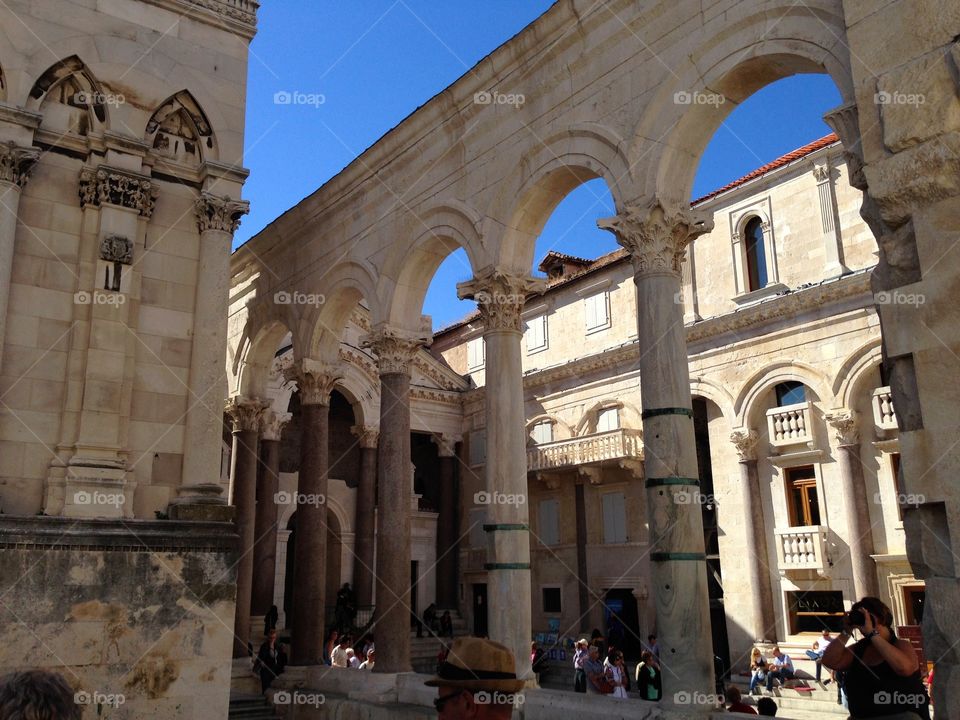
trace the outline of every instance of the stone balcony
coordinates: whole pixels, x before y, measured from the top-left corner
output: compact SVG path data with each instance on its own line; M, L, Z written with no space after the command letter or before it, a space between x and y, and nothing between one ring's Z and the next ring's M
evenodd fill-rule
M772 408L767 411L768 436L771 446L778 449L801 445L812 448L814 439L811 418L811 404L806 402Z
M831 562L827 554L827 539L828 529L824 526L803 526L801 527L777 528L774 532L776 543L779 573L785 576L789 571L814 570L821 576L826 575Z
M539 472L601 463L609 461L641 461L643 457L642 431L621 428L614 430L541 444L527 449L527 468L529 472Z
M898 430L898 425L890 386L877 388L872 395L872 404L874 423L877 430L881 433L885 433Z

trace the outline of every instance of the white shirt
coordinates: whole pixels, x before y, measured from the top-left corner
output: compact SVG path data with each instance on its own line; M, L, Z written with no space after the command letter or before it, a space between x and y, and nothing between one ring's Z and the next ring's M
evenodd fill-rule
M331 664L335 667L346 668L348 663L347 662L346 649L338 644L333 650L331 654Z

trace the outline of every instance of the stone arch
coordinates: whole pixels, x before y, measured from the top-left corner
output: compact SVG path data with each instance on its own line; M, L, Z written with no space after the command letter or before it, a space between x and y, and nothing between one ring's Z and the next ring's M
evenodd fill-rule
M744 4L733 9L720 31L711 33L709 23L695 54L667 75L647 105L647 110L632 134L629 155L631 166L637 167L637 181L645 195L653 195L667 201L684 204L688 202L694 177L703 151L724 119L738 104L761 88L783 78L803 73L826 73L834 80L845 104L855 100L848 50L839 39L845 37L846 29L843 14L826 7L797 6L783 2L781 8L766 5L761 9ZM771 28L770 15L775 15L780 19Z
M71 55L49 67L35 82L26 101L26 109L42 114L41 128L60 133L87 136L91 131L107 129L109 125L107 94L86 64L76 55Z
M237 345L236 354L233 359L232 375L234 379L234 386L230 390L245 396L263 398L267 398L267 383L274 359L282 341L291 331L293 324L290 317L284 317L283 312L277 310L285 306L274 304L269 306L265 300L248 302L248 318Z
M462 201L448 198L431 203L414 213L418 227L413 228L411 235L422 229L410 244L399 242L390 255L381 274L380 291L386 319L392 324L408 329L418 329L424 300L430 284L441 263L452 253L461 247L466 251L472 275L483 266L484 242L481 228L483 219L477 211Z
M594 425L597 414L600 410L616 407L621 411L620 420L620 427L627 429L642 429L641 413L634 405L625 401L620 397L608 397L599 400L590 405L573 428L575 436L582 436L588 433L590 427Z
M352 363L347 362L340 364L344 371L342 376L334 388L350 402L353 410L355 425L360 427L377 424L379 417L377 408L373 402L373 398L380 389L372 387L368 379L361 369Z
M219 160L215 135L206 114L191 93L184 89L167 98L152 114L146 126L144 140L151 148L153 153L162 158L197 168L204 160Z
M611 129L596 122L578 124L557 132L527 151L512 174L504 183L489 212L489 216L502 221L501 238L494 252L494 264L528 273L532 266L535 241L558 204L573 190L590 180L603 178L617 208L632 194L623 185L630 177L629 165L623 151L623 140Z
M797 381L802 383L813 391L821 402L829 403L832 397L827 378L818 370L810 365L796 361L782 361L766 366L748 379L740 391L734 404L735 421L732 425L736 427L747 427L759 400L769 389L782 382Z
M691 390L691 396L699 396L712 402L719 408L724 418L731 422L734 417L734 399L728 390L717 382L700 377L692 377L690 382Z
M572 427L555 414L543 412L533 417L527 421L525 428L528 434L533 427L539 423L546 421L553 423L553 425L561 430L561 437L554 437L555 440L566 439L574 437L574 432Z
M878 336L865 343L847 357L841 365L833 382L832 390L838 406L850 408L854 399L855 394L864 376L876 367L881 364L882 360L881 338Z

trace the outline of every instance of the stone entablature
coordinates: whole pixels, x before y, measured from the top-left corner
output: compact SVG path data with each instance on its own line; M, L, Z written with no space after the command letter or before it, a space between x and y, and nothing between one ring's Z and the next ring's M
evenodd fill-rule
M227 27L238 34L248 39L252 39L256 31L256 14L261 3L257 0L144 0L150 3L167 8L176 13L214 25Z

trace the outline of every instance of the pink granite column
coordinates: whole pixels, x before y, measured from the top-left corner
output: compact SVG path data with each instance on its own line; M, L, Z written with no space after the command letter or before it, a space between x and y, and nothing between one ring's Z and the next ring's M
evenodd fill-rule
M276 562L279 474L280 441L283 426L291 419L290 413L278 413L272 410L266 410L262 418L260 429L260 458L256 496L255 540L253 566L253 591L251 603L252 619L261 618L268 613L273 602Z
M376 490L378 429L370 427L355 427L351 430L358 438L360 449L360 472L357 493L355 519L355 546L353 584L358 606L363 607L373 605L373 591L376 525Z
M436 574L436 594L438 607L453 610L458 608L457 577L457 561L458 519L459 509L457 479L455 474L456 448L459 437L441 436L434 435L432 439L438 445L440 494L438 513L436 552L437 561Z

